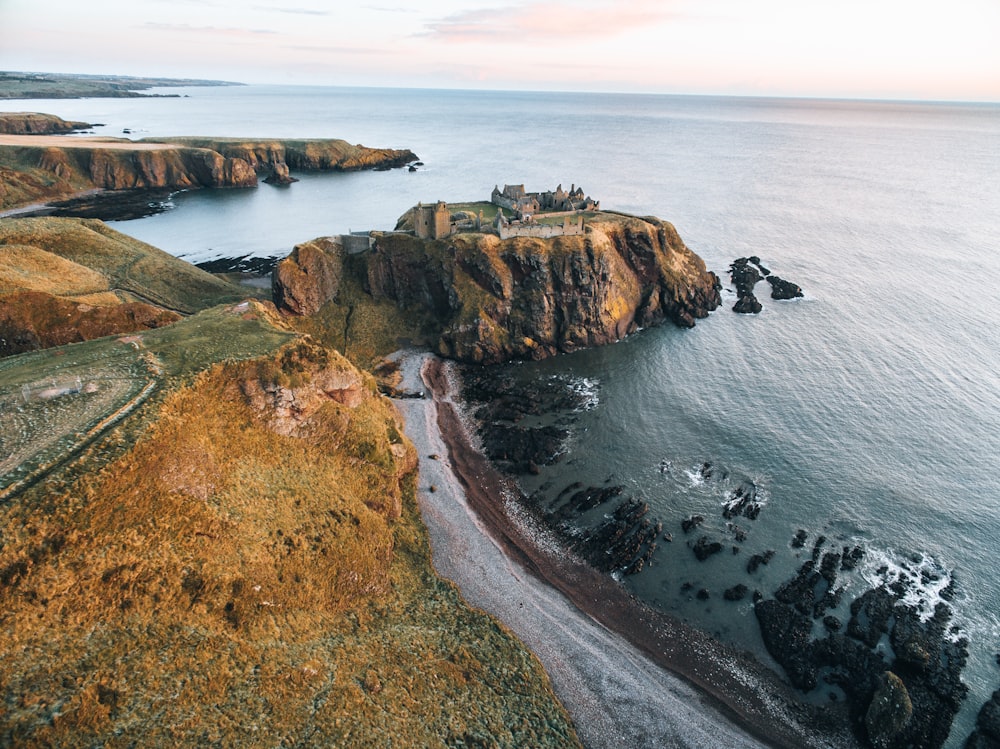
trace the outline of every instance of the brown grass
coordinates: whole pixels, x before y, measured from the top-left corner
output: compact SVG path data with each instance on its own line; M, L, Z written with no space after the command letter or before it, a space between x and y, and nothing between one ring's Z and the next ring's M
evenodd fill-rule
M330 399L297 437L282 436L269 427L271 415L254 410L241 385L275 365L259 361L218 365L167 399L153 428L127 454L55 496L38 487L0 510L0 662L0 743L35 746L219 744L225 746L292 744L335 746L404 745L567 746L576 738L535 659L493 620L468 608L431 571L425 534L415 510L411 447L402 439L392 405L364 388L364 397L354 409ZM307 386L318 358L343 367L341 357L300 342L298 355L280 357L275 378ZM386 497L397 492L403 501L403 517L391 521Z
M220 279L154 247L117 232L99 220L46 218L0 219L0 248L11 248L6 256L16 268L28 263L38 264L44 257L40 252L48 253L90 270L92 274L84 274L75 267L62 262L54 271L45 273L46 283L61 289L60 295L75 295L110 289L129 292L141 300L184 313L191 313L217 304L238 300L254 294L252 290ZM98 275L106 280L96 288L85 284L97 284ZM84 284L81 288L72 288L76 277ZM43 288L37 290L57 292Z

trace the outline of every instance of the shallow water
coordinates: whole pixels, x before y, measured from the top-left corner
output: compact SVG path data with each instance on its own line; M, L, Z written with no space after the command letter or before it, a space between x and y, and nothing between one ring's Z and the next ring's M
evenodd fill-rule
M281 255L311 237L367 228L392 229L398 216L417 201L484 199L495 184L524 183L529 190L579 183L606 208L665 217L721 277L733 258L754 253L776 274L803 286L805 299L772 303L758 285L765 309L759 316L735 316L729 291L723 307L690 331L668 328L644 331L616 345L513 368L523 378L565 374L596 383L597 406L578 415L567 458L528 484L614 481L651 504L675 539L660 547L653 567L625 583L645 598L767 658L748 603L723 603L719 592L741 576L749 554L771 547L778 554L753 580L765 592L788 577L819 532L839 543L862 543L870 555L854 586L886 562L917 558L954 576L957 585L956 618L972 642L966 680L972 688L950 742L960 746L981 704L1000 681L993 655L1000 647L1000 597L994 576L1000 487L995 460L1000 453L1000 315L993 283L1000 273L1000 114L997 106L651 96L250 87L188 90L189 99L33 101L30 108L106 124L101 134L174 135L338 137L372 146L410 147L427 165L418 171L305 176L291 187L191 192L173 196L174 210L114 227L193 261L246 254ZM740 552L698 563L685 547L679 519L700 512L719 534L726 532L719 508L736 481L753 480L768 500L757 521L739 521L749 535ZM711 589L707 603L679 591L683 581ZM811 532L805 549L797 553L788 543L799 527ZM713 480L700 481L697 470L706 460L716 468ZM25 102L0 102L1 109L24 110Z

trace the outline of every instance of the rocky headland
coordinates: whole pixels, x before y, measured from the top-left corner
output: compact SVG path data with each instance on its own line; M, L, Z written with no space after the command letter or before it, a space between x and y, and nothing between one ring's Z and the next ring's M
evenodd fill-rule
M248 141L221 139L184 138L138 141L116 138L9 135L0 139L0 210L24 207L35 203L64 199L91 191L180 190L186 189L257 186L259 175L288 175L288 170L345 171L399 167L417 158L408 150L366 148L340 140Z
M33 112L18 112L14 113L0 113L0 134L27 135L34 135L65 134L92 128L92 124L83 122L67 121L55 115Z
M486 364L518 359L538 359L583 348L615 342L638 329L668 321L687 328L719 305L719 280L683 242L672 225L658 219L602 212L589 219L585 234L544 239L523 236L504 239L485 232L459 232L443 239L423 239L406 232L373 232L371 250L351 256L337 238L328 238L301 245L274 269L274 299L279 308L292 314L313 315L329 304L356 309L385 300L410 317L419 318L437 353L461 361ZM346 294L347 286L363 289L364 294Z

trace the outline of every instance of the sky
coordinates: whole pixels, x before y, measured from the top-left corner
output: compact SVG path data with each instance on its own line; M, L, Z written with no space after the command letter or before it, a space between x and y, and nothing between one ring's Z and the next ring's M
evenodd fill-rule
M1000 0L493 0L428 0L408 4L399 0L290 0L0 0L0 70L222 79L245 83L702 94L985 101L1000 101Z

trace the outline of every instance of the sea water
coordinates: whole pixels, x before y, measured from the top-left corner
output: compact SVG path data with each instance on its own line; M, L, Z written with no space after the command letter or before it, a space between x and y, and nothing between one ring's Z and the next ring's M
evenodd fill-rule
M612 346L510 367L519 378L563 377L594 396L572 425L568 455L525 487L616 483L651 506L675 541L661 544L651 568L624 581L637 594L767 661L749 602L723 602L721 590L744 578L748 555L774 548L776 556L750 583L767 594L791 575L821 533L834 545L861 544L868 553L854 585L877 582L882 566L927 573L914 595L929 609L946 581L956 583L955 620L970 641L970 663L963 676L971 690L949 741L959 747L984 700L1000 685L1000 590L996 574L1000 516L1000 293L1000 107L995 105L619 95L248 86L163 90L182 98L30 102L30 108L102 124L98 134L152 136L336 137L370 146L411 148L425 164L416 171L307 175L291 186L177 193L168 212L114 227L191 261L246 255L283 255L312 237L363 229L388 229L416 202L486 200L495 184L522 183L531 191L579 185L605 208L665 218L725 282L729 262L747 254L805 290L804 299L775 303L757 286L765 309L754 317L730 312L735 297L726 283L722 307L692 330L649 329ZM711 532L726 533L720 510L734 486L746 481L756 484L764 506L757 520L738 519L747 536L738 554L720 554L700 564L686 547L679 520L702 513ZM811 533L804 551L789 546L798 528ZM26 102L1 102L0 110L23 110ZM701 587L711 590L707 602L690 594Z

